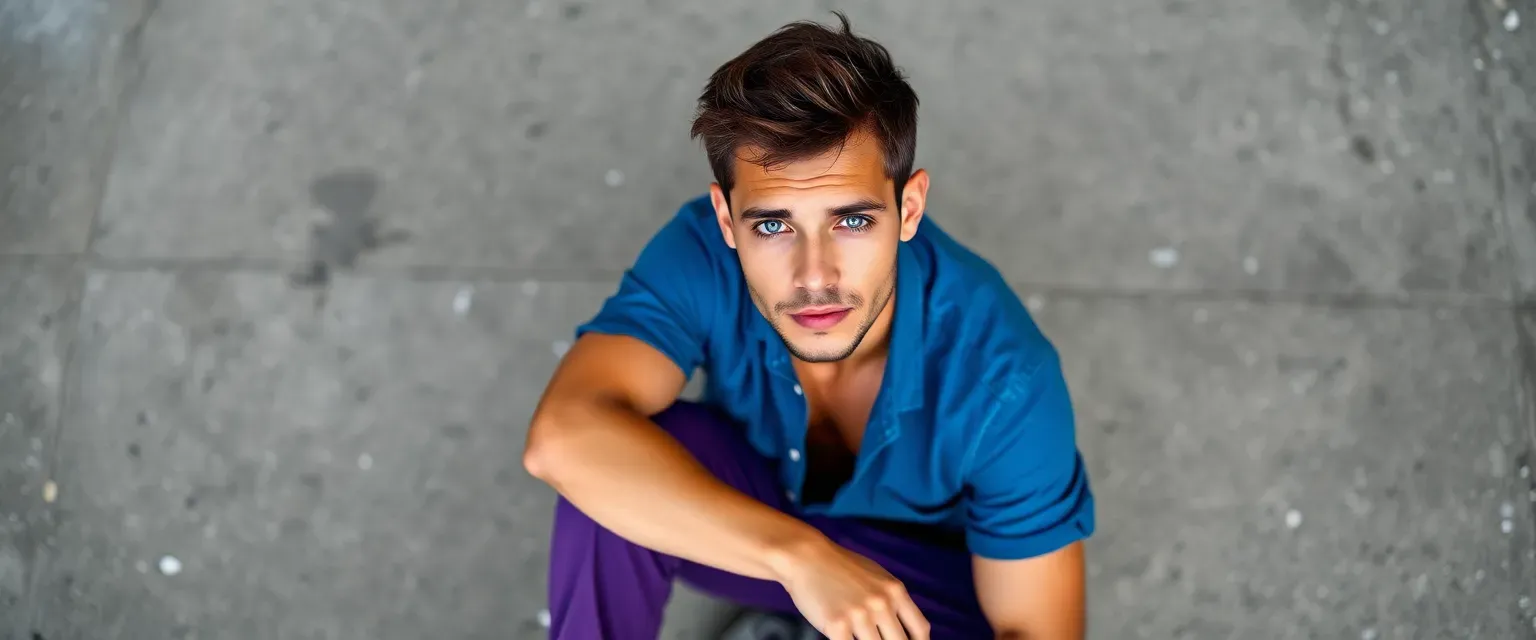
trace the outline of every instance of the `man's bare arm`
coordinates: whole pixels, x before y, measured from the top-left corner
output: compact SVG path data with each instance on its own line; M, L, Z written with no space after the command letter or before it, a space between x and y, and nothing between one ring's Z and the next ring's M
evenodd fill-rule
M1085 611L1084 544L1079 541L1046 555L1022 560L995 560L978 557L974 558L974 578L980 603L987 618L996 631L998 640L1080 640L1085 636L1086 618Z
M682 445L647 418L672 405L687 379L670 358L636 338L592 333L578 339L557 370L534 415L524 454L524 465L531 474L553 486L564 497L605 528L643 547L738 574L763 579L781 579L783 568L776 565L800 546L821 544L826 538L813 528L722 483L698 463Z

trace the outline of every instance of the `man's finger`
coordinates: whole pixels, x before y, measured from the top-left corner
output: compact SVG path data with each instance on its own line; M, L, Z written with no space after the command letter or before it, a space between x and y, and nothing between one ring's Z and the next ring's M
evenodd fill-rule
M830 640L854 640L854 636L851 633L848 623L844 622L838 622L828 625L827 629L819 630Z
M882 640L879 630L867 614L855 614L852 620L853 636L856 640Z
M903 593L902 597L895 599L894 606L897 614L909 640L930 640L930 625L920 610L907 594Z
M875 619L882 640L909 640L909 635L905 632L897 614L889 608L876 614Z

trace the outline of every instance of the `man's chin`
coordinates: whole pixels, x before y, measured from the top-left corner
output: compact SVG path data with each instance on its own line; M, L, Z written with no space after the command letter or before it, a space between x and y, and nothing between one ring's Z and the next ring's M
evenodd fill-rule
M840 339L829 336L816 336L808 339L804 338L792 341L786 339L785 343L790 352L798 359L811 363L833 362L845 359L852 353L853 349L846 339Z

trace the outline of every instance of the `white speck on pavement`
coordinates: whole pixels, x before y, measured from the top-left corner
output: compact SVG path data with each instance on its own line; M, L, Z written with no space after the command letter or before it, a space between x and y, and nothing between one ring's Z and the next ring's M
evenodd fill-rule
M180 560L175 557L170 555L166 555L161 558L158 564L158 567L161 573L167 576L174 576L179 574L182 569L182 564Z
M456 294L453 300L453 310L458 315L465 315L469 310L472 304L474 290L468 286L459 290Z

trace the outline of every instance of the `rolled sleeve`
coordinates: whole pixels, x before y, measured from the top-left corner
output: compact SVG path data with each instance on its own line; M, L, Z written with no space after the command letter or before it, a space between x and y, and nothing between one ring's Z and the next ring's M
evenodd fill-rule
M576 329L576 338L591 332L634 337L657 349L674 362L689 377L704 359L708 333L717 307L711 294L719 288L715 283L720 274L697 217L703 215L698 200L688 204L650 239L632 267L625 272L615 293L608 298L594 317ZM702 206L709 207L707 199Z
M1090 536L1095 528L1094 502L1084 461L1075 441L1074 419L1069 393L1054 352L1016 389L1004 395L1003 403L984 427L976 443L968 477L970 496L967 505L967 542L972 553L986 558L1004 560L1031 558L1048 553Z

